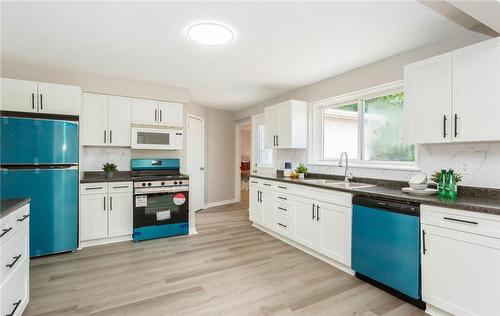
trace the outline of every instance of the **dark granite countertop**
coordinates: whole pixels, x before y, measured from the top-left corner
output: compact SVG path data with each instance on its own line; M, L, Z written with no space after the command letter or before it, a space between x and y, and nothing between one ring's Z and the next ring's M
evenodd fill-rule
M84 172L84 174L81 180L80 179L80 183L85 183L108 182L117 182L132 181L132 179L130 171L119 171L115 172L112 178L107 178L105 177L105 173L101 171L86 171L88 172Z
M29 203L32 200L29 198L14 198L10 199L1 199L0 202L0 218L2 218L6 216L12 212Z
M406 182L385 180L362 178L357 178L350 181L375 184L377 186L361 188L341 188L307 182L299 179L281 178L271 175L252 175L249 177L272 180L282 182L316 187L326 189L351 193L355 195L362 195L400 200L463 210L500 215L500 189L494 189L466 187L459 186L458 198L453 201L447 200L440 198L436 195L426 196L422 196L410 195L401 191L402 187L408 186ZM342 180L342 177L314 174L309 178L329 178Z

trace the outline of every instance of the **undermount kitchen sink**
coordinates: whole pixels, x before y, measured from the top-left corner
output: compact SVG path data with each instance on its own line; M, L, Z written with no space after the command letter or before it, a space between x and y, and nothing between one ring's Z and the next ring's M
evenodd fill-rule
M357 182L345 182L340 180L328 179L304 179L303 181L307 183L334 187L352 189L357 189L362 188L373 187L377 185L372 184Z

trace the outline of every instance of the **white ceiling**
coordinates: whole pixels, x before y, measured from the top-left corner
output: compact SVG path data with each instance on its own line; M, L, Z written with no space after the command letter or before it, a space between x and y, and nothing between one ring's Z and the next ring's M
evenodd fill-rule
M389 2L374 1L328 2L88 2L2 2L1 40L3 60L52 67L85 73L148 81L188 88L195 103L234 110L262 101L294 89L431 42L468 31L415 1ZM232 44L221 47L205 47L193 44L185 35L185 26L200 20L220 21L233 27L237 32L237 38Z

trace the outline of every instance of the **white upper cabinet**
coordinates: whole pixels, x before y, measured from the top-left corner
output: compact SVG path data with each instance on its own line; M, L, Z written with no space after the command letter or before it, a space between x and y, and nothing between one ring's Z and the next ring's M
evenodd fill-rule
M118 96L111 96L99 94L88 93L84 93L83 98L82 131L83 145L92 146L121 146L125 147L130 146L131 134L131 98Z
M265 115L265 148L290 149L294 149L307 148L307 103L303 101L289 100L284 102L265 108L264 117Z
M134 98L132 100L132 123L142 125L159 125L179 128L183 128L183 104L181 103Z
M1 78L1 102L0 109L7 111L34 112L38 112L38 100L37 83L32 81L18 80L6 78Z
M435 143L481 141L500 141L500 37L489 40L405 66L404 71L405 100L404 125L404 137L406 143Z
M500 37L491 40L453 51L453 121L454 125L453 134L453 139L457 141L495 141L500 140Z
M418 62L404 67L404 91L405 95L404 114L404 138L406 143L441 143L451 140L451 128L450 111L452 103L452 77L451 73L452 63L452 53L447 53Z
M158 101L154 100L144 99L132 98L132 123L138 124L153 125L157 124L159 119L158 108Z
M2 93L1 100L1 109L8 111L28 112L52 114L73 115L79 115L81 110L82 96L81 88L77 86L64 85L48 83L2 78L1 89Z
M159 101L158 106L159 117L158 118L158 123L161 125L176 127L183 127L183 104L174 102Z

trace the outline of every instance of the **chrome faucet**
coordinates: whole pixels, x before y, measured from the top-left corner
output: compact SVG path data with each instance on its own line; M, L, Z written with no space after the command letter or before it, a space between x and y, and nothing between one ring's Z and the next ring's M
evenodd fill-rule
M342 152L340 157L338 167L343 167L342 161L345 154L345 176L344 181L345 183L349 183L350 176L348 176L348 155L346 151Z

